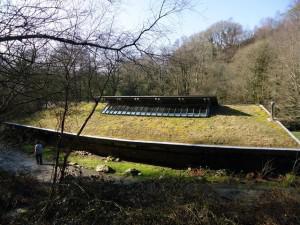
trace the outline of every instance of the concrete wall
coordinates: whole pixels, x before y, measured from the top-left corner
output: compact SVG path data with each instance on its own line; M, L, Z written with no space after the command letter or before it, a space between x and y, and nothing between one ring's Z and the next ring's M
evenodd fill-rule
M76 137L74 133L64 133L63 142L64 147L68 147L75 150L83 150L104 156L111 155L122 158L121 159L175 167L199 166L217 169L226 169L250 171L260 171L266 162L271 161L274 168L280 171L291 171L300 151L300 149L282 148L245 147L237 146L208 145L186 144L163 142L140 141L101 137L87 136ZM22 139L40 139L50 144L55 144L59 134L54 130L21 125L12 123L5 123L6 133L12 133Z

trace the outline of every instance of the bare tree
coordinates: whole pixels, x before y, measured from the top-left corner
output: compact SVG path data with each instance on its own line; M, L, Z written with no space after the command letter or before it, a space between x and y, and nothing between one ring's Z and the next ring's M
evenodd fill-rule
M209 41L210 42L216 47L215 51L221 51L221 52L225 54L225 60L229 61L232 58L238 47L245 39L244 32L242 27L240 24L233 22L229 20L230 21L221 21L214 24L207 30L206 35ZM216 55L218 53L217 52L214 54Z
M54 169L53 185L57 182L59 161L59 157L65 129L66 117L68 114L72 80L76 80L74 76L76 58L79 52L74 46L84 48L91 54L95 53L97 63L102 64L102 69L106 67L106 80L98 92L99 96L96 97L94 92L90 90L91 97L95 100L93 108L78 131L76 136L80 136L87 123L95 111L104 91L110 77L115 71L115 67L117 60L123 57L129 59L136 54L147 54L147 43L146 41L158 34L159 27L158 26L162 19L183 9L186 5L187 1L180 1L162 0L160 6L154 15L144 24L140 30L134 33L122 32L115 31L114 26L114 3L111 1L99 1L101 2L89 1L86 5L79 1L47 1L40 0L32 1L19 1L14 4L9 1L5 1L1 3L0 17L0 55L2 60L7 66L11 66L15 58L20 58L26 62L37 62L41 65L50 65L50 67L56 64L48 60L49 56L58 51L65 49L72 50L64 53L58 59L63 71L63 84L60 90L64 97L64 106L59 128L60 137L57 144L56 161ZM48 53L48 55L41 55L36 59L37 51L32 51L32 56L30 60L20 54L19 48L26 47L31 43L35 46L41 46L40 52ZM70 150L65 155L60 178L62 181ZM14 87L11 95L9 86L7 92L13 97L16 89ZM11 81L11 71L7 75L9 82ZM60 48L62 43L65 48Z
M26 1L4 1L0 3L1 8L0 13L0 52L1 64L6 67L15 67L14 62L16 58L21 58L28 61L29 59L20 55L20 48L30 48L31 45L35 46L36 63L45 63L47 56L41 54L48 54L57 48L58 43L62 43L83 48L90 52L97 50L98 58L105 57L109 52L113 52L124 58L131 59L133 55L147 54L148 45L153 42L149 41L155 39L160 35L159 26L164 18L183 9L188 4L186 0L177 1L171 0L162 0L160 5L149 19L144 23L140 29L135 32L123 32L116 29L114 22L116 15L116 9L119 2L103 0L99 1L65 1L30 0ZM5 94L10 94L10 96L1 100L5 101L1 105L3 109L16 98L17 93L9 87ZM6 85L8 80L1 79L1 84ZM10 83L11 71L7 77ZM30 100L35 100L36 96Z

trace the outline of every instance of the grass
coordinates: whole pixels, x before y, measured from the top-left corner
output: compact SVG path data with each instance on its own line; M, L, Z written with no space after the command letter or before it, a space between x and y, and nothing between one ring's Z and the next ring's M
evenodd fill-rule
M277 175L273 178L269 177L262 178L260 172L253 173L253 177L248 178L248 174L242 172L240 173L233 173L224 169L216 170L212 170L208 168L197 168L175 169L167 167L158 166L140 163L130 162L122 160L120 161L107 161L107 158L95 155L80 155L73 151L67 160L70 162L75 163L87 169L94 170L96 169L97 165L106 165L110 167L114 170L113 176L123 178L129 176L124 173L127 169L132 168L139 170L142 174L133 178L137 181L155 180L173 178L183 180L200 180L207 183L222 184L233 184L238 185L243 184L259 186L278 187L291 187L300 184L300 178L291 172L284 175ZM46 161L51 162L53 161L54 153L54 147L46 147L44 150L43 157ZM33 145L26 144L21 147L27 154L32 154Z
M300 140L300 131L294 131L296 132L292 132L295 136L296 137Z
M106 165L110 167L115 171L113 175L120 177L124 177L128 176L124 173L127 169L134 168L140 171L142 175L134 177L140 181L151 179L171 178L192 179L194 178L197 179L201 176L201 180L206 182L213 183L239 183L241 179L234 175L229 173L225 170L212 170L205 168L190 168L190 171L188 168L184 169L174 169L167 167L158 166L140 163L130 162L122 160L117 162L118 161L106 161L107 158L95 155L86 155L84 156L76 154L76 152L74 152L69 155L68 162L76 163L81 166L87 169L94 170L96 169L97 165ZM44 147L43 158L47 161L52 162L54 155L54 147ZM33 145L29 144L26 144L22 146L23 151L31 155L33 151ZM61 157L62 160L62 154Z
M128 169L133 168L138 170L141 172L141 176L136 176L135 179L140 181L152 179L170 178L193 179L193 178L197 179L201 176L201 180L206 182L213 183L237 183L241 180L238 178L233 179L233 175L228 173L226 170L213 170L200 168L200 169L191 168L191 170L185 169L174 169L167 167L158 166L140 163L130 162L122 160L117 162L118 161L107 161L107 158L95 155L86 155L84 156L76 154L76 152L74 152L69 155L68 162L76 163L81 166L87 169L94 170L96 169L97 165L106 165L110 167L115 171L113 175L120 177L124 177L128 176L124 172ZM47 161L52 162L54 155L54 147L44 147L43 158ZM29 144L24 144L21 149L25 152L29 154L33 154L33 145ZM62 160L62 154L61 157Z
M122 160L118 162L114 161L106 161L107 158L95 155L86 155L84 156L76 154L76 152L74 152L69 155L68 162L76 163L81 166L87 169L94 170L96 169L97 165L106 165L110 167L115 171L113 175L120 177L124 177L128 176L124 172L128 169L133 168L139 170L142 175L134 177L140 181L151 179L172 178L177 178L190 179L194 178L198 179L200 176L204 182L205 181L212 183L228 183L232 181L231 176L224 170L212 170L206 169L196 173L187 169L175 169L167 167L158 166L140 163L130 162ZM54 157L54 147L44 147L43 157L45 161L52 162ZM29 154L33 154L33 150L34 146L30 144L24 144L21 148L25 152ZM60 155L61 163L64 156Z
M252 146L279 147L298 147L297 143L280 127L276 123L268 121L268 115L258 105L233 105L223 106L216 115L209 118L173 118L151 117L123 116L106 115L100 114L105 104L100 104L95 113L84 130L83 134L110 137L141 140L160 141L202 144L214 144L229 145ZM21 119L15 122L41 127L56 129L58 125L59 118L62 113L62 109L56 107L35 113L31 116ZM88 103L80 103L70 107L66 125L66 131L73 132L77 131L92 108L92 104Z
M188 177L188 175L187 170L178 170L165 167L155 166L146 164L138 163L123 161L119 162L111 161L105 162L105 158L94 155L85 156L83 157L75 154L71 154L69 158L69 161L77 163L82 166L86 168L95 170L96 166L100 164L104 164L110 166L114 171L115 169L115 174L119 176L124 176L124 172L128 169L130 168L134 168L140 171L142 175L137 177L141 178L158 178L162 176L163 177Z
M46 147L45 149L44 147L43 154L43 158L48 161L52 161L54 157L54 149L51 147ZM25 144L23 145L22 146L22 150L27 153L29 154L33 154L34 152L34 145L29 144Z
M138 177L142 179L145 178L150 178L169 177L188 177L187 170L180 170L172 169L167 167L163 167L146 164L138 163L123 161L118 162L114 161L109 161L107 162L105 157L101 157L96 155L90 155L82 156L72 152L68 159L69 162L76 163L88 169L95 170L97 165L104 164L109 166L115 171L115 175L120 176L124 176L124 173L127 169L132 168L138 169L141 173L141 176ZM47 161L53 161L54 155L54 147L44 147L43 158ZM29 154L33 154L34 146L30 144L26 144L22 146L23 151ZM61 160L63 157L61 154Z
M295 185L297 181L297 176L293 173L287 173L283 178L281 182L282 186L285 187L290 187Z

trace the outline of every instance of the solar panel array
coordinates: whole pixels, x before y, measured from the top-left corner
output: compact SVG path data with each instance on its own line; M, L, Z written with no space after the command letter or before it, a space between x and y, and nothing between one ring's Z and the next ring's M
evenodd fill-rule
M209 105L197 106L158 106L152 105L154 106L144 105L126 105L112 104L108 104L101 113L113 115L121 115L144 116L167 117L208 117L210 113L210 109Z

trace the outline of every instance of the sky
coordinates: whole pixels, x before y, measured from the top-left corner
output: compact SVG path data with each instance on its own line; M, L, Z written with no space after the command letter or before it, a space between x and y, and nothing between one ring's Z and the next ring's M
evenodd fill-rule
M291 3L291 0L194 0L194 6L191 10L187 10L178 15L171 17L166 26L173 32L168 35L171 43L183 36L187 37L193 34L204 30L214 23L223 20L232 19L232 21L240 23L245 29L252 29L256 26L258 26L263 19L269 17L274 17L279 13L285 12ZM160 1L148 0L125 0L122 12L119 16L122 26L130 29L134 29L141 26L141 21L143 21L152 14L149 9L149 6L155 7Z

